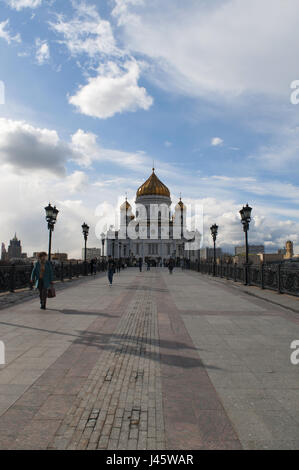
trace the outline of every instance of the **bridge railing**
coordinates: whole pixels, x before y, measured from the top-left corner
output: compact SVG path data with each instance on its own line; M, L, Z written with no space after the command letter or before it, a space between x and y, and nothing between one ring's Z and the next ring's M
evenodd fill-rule
M16 290L27 289L25 288L31 289L32 287L30 283L31 273L33 268L33 264L23 265L14 265L4 266L0 265L0 293L11 292L15 292ZM87 275L95 274L98 272L102 272L106 271L106 262L99 262L92 266L90 262L86 263L86 268L84 262L62 262L60 263L52 263L54 277L54 281L60 281L69 280L83 276L87 273Z
M299 297L299 266L281 263L279 264L241 265L229 263L220 263L215 265L210 262L191 262L186 266L194 271L213 276L215 271L215 276L238 282L246 283L246 270L247 274L248 285L258 286L262 289L269 289L277 292L281 294L289 294Z

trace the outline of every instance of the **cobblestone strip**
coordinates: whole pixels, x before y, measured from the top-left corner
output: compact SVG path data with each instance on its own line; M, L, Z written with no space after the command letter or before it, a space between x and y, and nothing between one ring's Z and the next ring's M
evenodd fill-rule
M126 450L165 449L165 438L162 403L162 387L161 380L157 312L150 288L155 278L147 276L147 286L140 285L110 339L105 346L97 363L94 367L80 391L74 404L65 417L52 442L48 448L53 449L117 449Z

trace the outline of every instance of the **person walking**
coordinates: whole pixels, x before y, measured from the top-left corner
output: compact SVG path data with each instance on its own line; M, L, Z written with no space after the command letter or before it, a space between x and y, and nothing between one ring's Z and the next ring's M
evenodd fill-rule
M172 274L173 273L174 265L174 260L171 258L170 258L168 266L169 272L169 274Z
M98 270L98 259L96 258L95 257L94 262L93 274L96 275Z
M111 288L113 281L113 276L115 272L115 262L113 258L112 258L110 254L108 258L107 268L108 274L109 285Z
M151 271L150 270L151 265L150 260L147 260L147 271Z
M142 269L143 261L141 257L139 259L138 265L139 263L139 269L141 273L142 271Z
M91 275L96 275L96 271L97 259L91 259L90 263L90 267Z
M92 258L90 261L90 272L92 276L93 273L94 261Z
M53 271L51 263L47 259L47 253L42 252L39 253L37 262L35 264L31 274L31 282L35 283L35 287L38 288L40 296L40 308L44 310L46 309L46 305L48 290L53 284L53 277L54 279Z

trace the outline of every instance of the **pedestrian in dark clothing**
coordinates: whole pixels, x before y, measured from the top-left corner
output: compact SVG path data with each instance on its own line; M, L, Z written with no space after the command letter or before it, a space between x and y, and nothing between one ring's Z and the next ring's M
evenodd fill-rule
M174 265L174 260L171 258L170 258L168 266L169 272L169 274L172 274L173 273Z
M151 271L150 270L151 265L149 259L147 262L147 271Z
M107 266L108 274L109 285L111 288L113 281L113 276L115 272L115 262L113 258L109 254Z
M39 289L40 299L40 308L45 310L46 306L47 296L48 290L53 283L53 271L51 263L47 259L47 255L44 251L38 254L38 260L35 264L31 274L31 282L35 283L35 287Z
M93 274L96 275L98 266L98 259L96 258L94 259Z
M139 263L138 261L139 267L140 272L142 272L142 268L143 262L142 258L139 258Z
M94 273L95 260L93 259L91 259L90 264L90 269L91 275L96 273Z

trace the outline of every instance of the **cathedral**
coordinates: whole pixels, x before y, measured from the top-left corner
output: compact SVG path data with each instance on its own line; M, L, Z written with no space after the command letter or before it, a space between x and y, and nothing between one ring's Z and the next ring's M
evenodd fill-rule
M126 199L120 208L120 223L119 230L109 230L105 236L106 246L106 256L110 255L114 258L137 259L141 258L145 261L148 259L157 263L162 263L170 258L179 259L190 257L190 253L185 252L191 237L184 238L188 233L186 229L186 208L181 199L177 202L173 215L171 212L171 197L169 189L164 183L160 181L153 168L151 176L137 190L135 203L136 205L136 211L134 215L132 207Z

